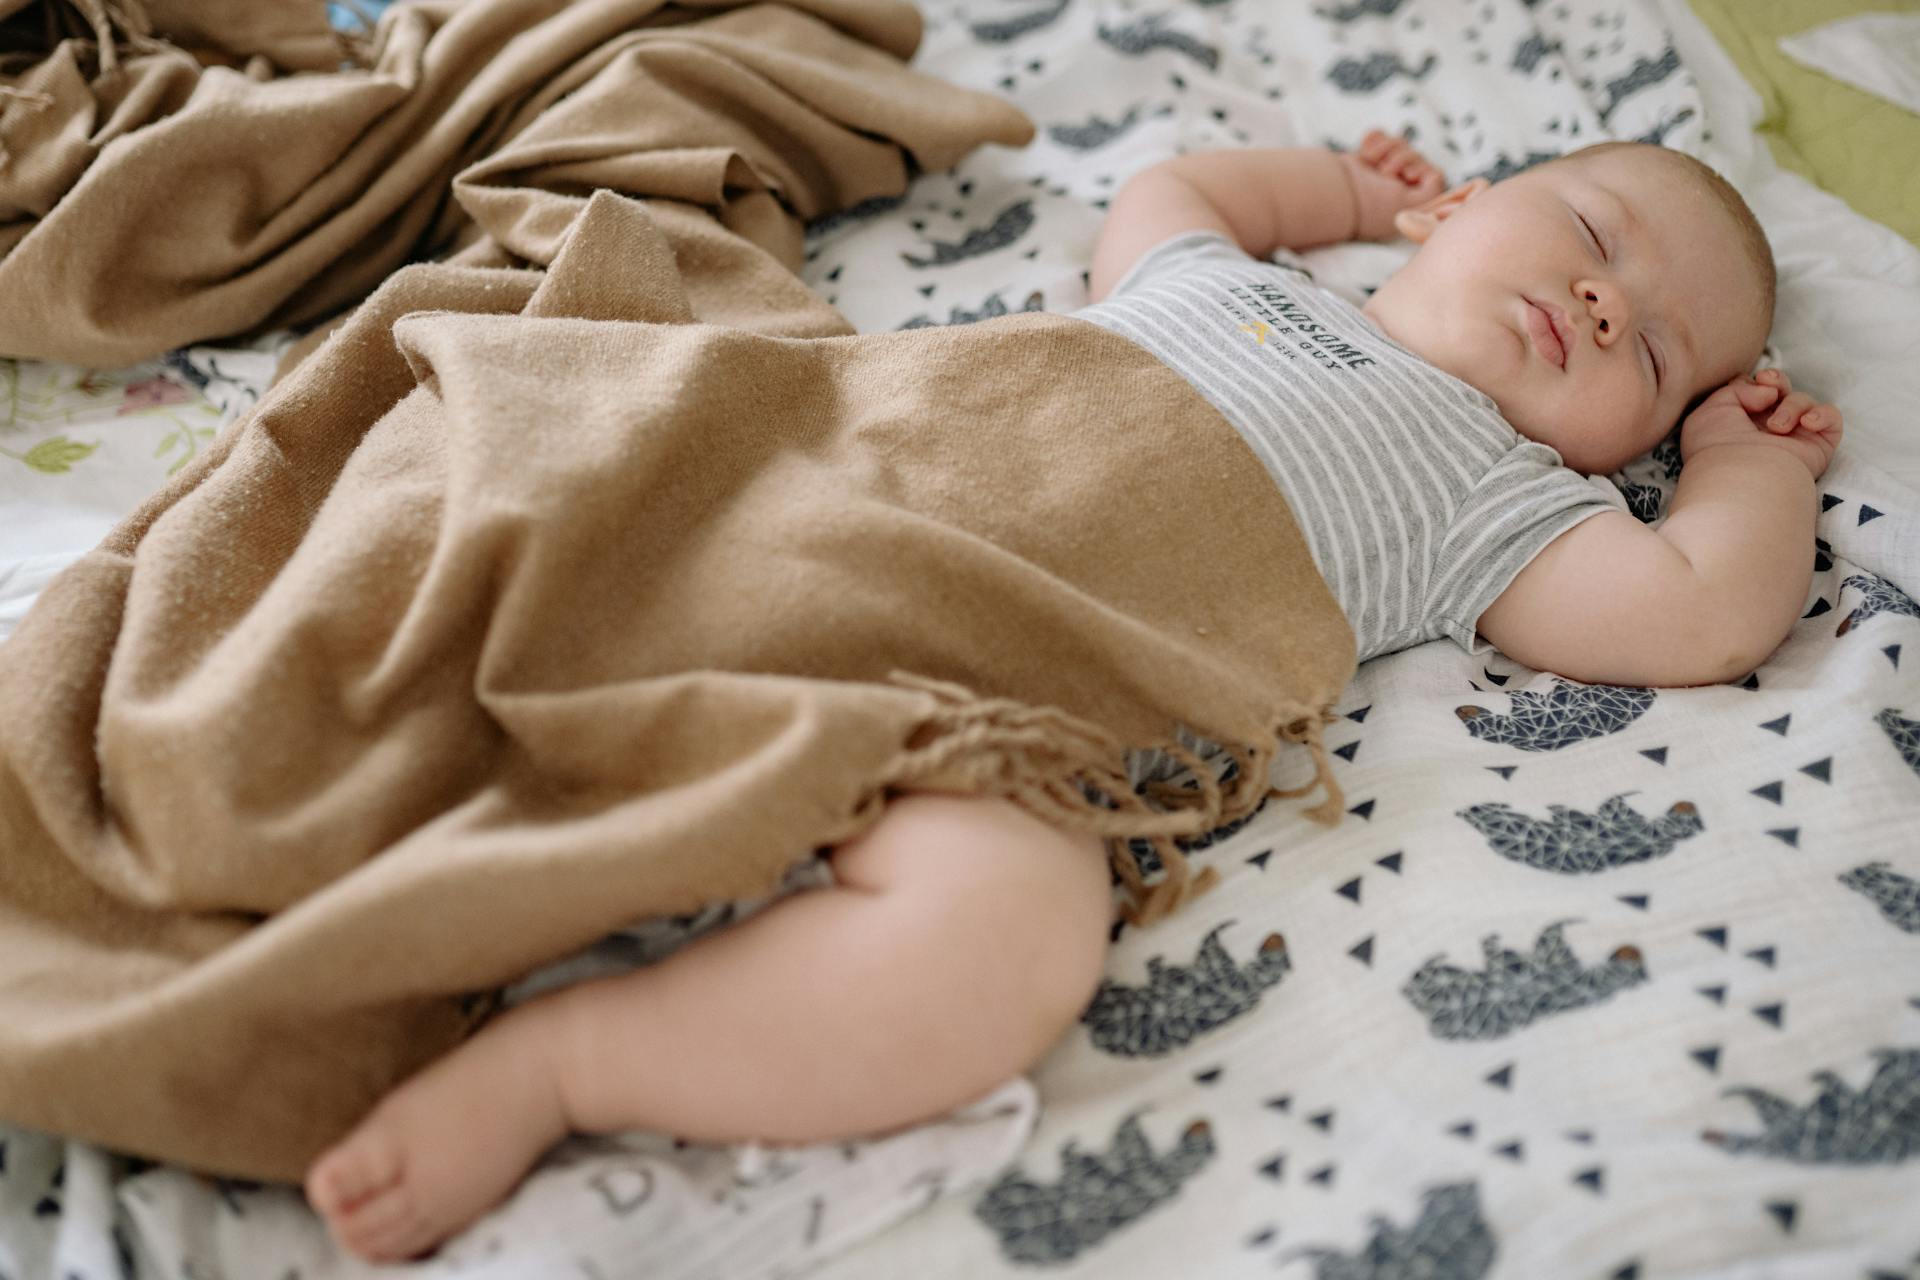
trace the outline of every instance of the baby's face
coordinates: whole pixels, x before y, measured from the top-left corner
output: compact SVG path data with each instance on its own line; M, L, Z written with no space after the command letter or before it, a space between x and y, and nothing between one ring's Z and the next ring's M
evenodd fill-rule
M1521 435L1556 448L1568 466L1590 474L1608 474L1661 441L1694 397L1749 368L1765 341L1767 320L1757 271L1747 259L1730 216L1690 176L1659 156L1624 150L1533 169L1470 197L1427 234L1416 256L1373 295L1365 312L1399 343L1489 396Z

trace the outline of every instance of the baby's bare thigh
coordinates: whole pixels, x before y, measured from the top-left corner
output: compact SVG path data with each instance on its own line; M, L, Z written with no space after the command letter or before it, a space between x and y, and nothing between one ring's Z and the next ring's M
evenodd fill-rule
M832 851L834 877L839 884L876 891L926 891L973 892L977 886L999 894L1016 887L1044 898L1063 898L1061 905L1097 900L1104 911L1110 908L1111 893L1103 842L1098 837L1064 830L1038 819L1009 801L992 797L922 792L893 799L877 823L864 834Z
M1103 842L1097 837L1056 828L1003 799L938 793L914 793L893 800L875 827L832 852L833 875L840 886L891 895L908 911L924 913L927 925L968 939L971 946L991 946L1008 962L1027 964L1046 976L1053 995L1078 1009L1091 994L1103 967L1114 910L1111 881Z

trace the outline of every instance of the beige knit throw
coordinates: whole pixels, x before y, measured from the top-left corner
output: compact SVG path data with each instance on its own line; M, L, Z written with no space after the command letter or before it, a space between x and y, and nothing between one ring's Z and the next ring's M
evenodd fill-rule
M1274 484L1232 428L1177 376L1125 339L1071 318L1029 314L971 326L856 337L769 252L687 201L600 193L567 199L573 220L498 223L555 247L548 272L440 264L403 269L242 423L47 590L0 655L0 1119L225 1174L291 1179L397 1082L471 1031L480 995L632 921L768 890L796 858L859 833L904 789L1006 795L1049 821L1108 835L1135 919L1153 920L1197 888L1173 840L1245 817L1268 795L1268 764L1291 741L1313 754L1327 820L1340 809L1318 733L1353 667L1353 639ZM1229 745L1241 765L1229 782L1142 798L1126 783L1127 748L1170 744L1182 727ZM1146 884L1125 838L1153 839L1164 871ZM777 242L784 214L771 205L740 221Z
M905 188L909 163L944 170L980 143L1024 144L1032 127L1011 105L916 74L905 66L922 30L917 11L898 0L793 0L781 5L708 0L409 0L387 12L359 70L275 76L276 68L341 62L318 0L0 0L0 130L0 355L117 367L199 340L321 319L361 299L404 262L462 252L469 261L545 263L587 193L598 187L700 204L792 267L800 262L802 221ZM202 65L194 53L245 65Z

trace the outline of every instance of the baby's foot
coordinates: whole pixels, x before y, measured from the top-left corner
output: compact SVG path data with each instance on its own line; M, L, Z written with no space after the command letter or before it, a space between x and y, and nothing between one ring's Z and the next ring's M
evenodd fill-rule
M501 1201L547 1148L566 1135L565 1120L547 1062L513 1023L510 1014L403 1084L386 1098L346 1137L316 1160L305 1179L306 1196L341 1246L368 1261L401 1261L432 1249Z

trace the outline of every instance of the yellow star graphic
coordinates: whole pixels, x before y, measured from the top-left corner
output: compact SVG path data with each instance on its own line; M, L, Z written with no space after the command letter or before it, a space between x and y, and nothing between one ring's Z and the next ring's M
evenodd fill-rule
M1243 324L1239 326L1243 331L1255 334L1257 344L1264 344L1265 338L1271 327L1265 322L1256 322L1252 324Z

